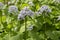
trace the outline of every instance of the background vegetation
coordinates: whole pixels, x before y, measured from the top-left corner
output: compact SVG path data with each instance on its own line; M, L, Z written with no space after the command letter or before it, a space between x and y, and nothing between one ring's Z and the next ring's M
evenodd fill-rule
M0 0L0 2L2 2L3 4L2 8L0 3L0 40L60 40L60 0ZM33 13L34 11L34 17L26 16L25 17L25 18L21 20L17 18L19 17L19 18L21 17L17 15L21 14L21 10L23 9L24 11L23 7L24 9L25 7L29 7L29 8ZM11 10L14 10L12 9L11 9L9 13L9 8L11 6L16 6L18 8L18 12L15 12L16 10L14 12L12 11ZM45 8L47 8L48 5L49 7L48 11L49 10L48 12L47 9L46 10L44 9L44 6L43 5L47 6ZM44 10L46 11L43 12L41 14L40 11ZM43 6L43 9L40 8ZM24 12L23 10L22 14ZM11 13L12 12L14 13Z

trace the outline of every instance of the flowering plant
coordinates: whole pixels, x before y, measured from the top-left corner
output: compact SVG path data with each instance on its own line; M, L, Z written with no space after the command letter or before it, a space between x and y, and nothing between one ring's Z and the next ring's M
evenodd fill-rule
M0 40L60 40L60 9L59 4L60 6L60 0L49 0L51 1L47 0L0 0Z

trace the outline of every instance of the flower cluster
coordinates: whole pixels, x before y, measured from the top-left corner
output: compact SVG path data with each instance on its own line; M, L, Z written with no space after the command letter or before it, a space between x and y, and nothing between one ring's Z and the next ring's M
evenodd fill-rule
M48 8L50 7L46 5L42 5L40 9L40 11L41 13L45 11L46 12L51 12L51 9Z
M18 14L18 19L24 19L26 15L27 16L33 17L34 16L34 12L32 11L27 7L25 7L22 11L21 9L19 16Z
M27 7L26 7L22 9L18 15L18 19L23 19L27 16L32 17L34 17L34 14L35 12L34 12ZM36 12L36 16L37 15L41 14L45 11L46 12L51 12L51 9L46 5L42 5L40 9ZM9 6L8 11L10 13L18 13L18 8L16 6L12 5L13 6ZM0 10L3 9L4 5L4 4L0 2ZM27 4L33 5L35 5L31 2L30 2ZM10 2L9 1L9 3L10 3Z
M50 10L49 6L45 5L42 5L40 9L39 9L37 13L36 11L36 15L42 14L44 12L50 13L51 12L51 8Z
M4 6L4 5L1 1L0 3L0 10L2 10Z
M15 6L9 6L9 13L17 13L18 12L18 8Z

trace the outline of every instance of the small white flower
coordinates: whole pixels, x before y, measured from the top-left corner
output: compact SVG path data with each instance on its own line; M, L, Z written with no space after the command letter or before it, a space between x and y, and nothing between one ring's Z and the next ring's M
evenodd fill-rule
M18 12L18 8L15 6L9 6L9 12L12 13L17 13Z
M30 1L28 4L32 6L34 6L33 2Z
M26 29L30 31L33 30L33 25L31 25Z
M59 15L57 20L60 20L60 16Z
M8 2L8 5L12 4L10 3L12 2Z
M53 2L60 3L60 0L52 0L55 1Z
M46 12L51 12L51 8L50 10L49 6L45 5L42 5L40 9L40 11L41 13L45 11Z
M4 6L4 5L1 1L0 3L0 10L2 10Z

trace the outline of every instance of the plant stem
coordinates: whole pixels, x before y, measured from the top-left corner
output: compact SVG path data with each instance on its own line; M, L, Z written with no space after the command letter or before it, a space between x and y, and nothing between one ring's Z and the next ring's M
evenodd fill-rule
M8 6L8 0L7 1L7 8Z
M45 20L46 16L45 14L42 14L44 21L43 19L43 24L45 24L44 27L44 32L45 40L46 40L46 33L45 35L46 31L46 24Z
M23 40L26 40L27 34L27 21L26 23L27 19L26 17L25 20L25 39Z
M4 0L4 5L6 1Z
M0 12L1 22L2 24L2 10L0 10Z

